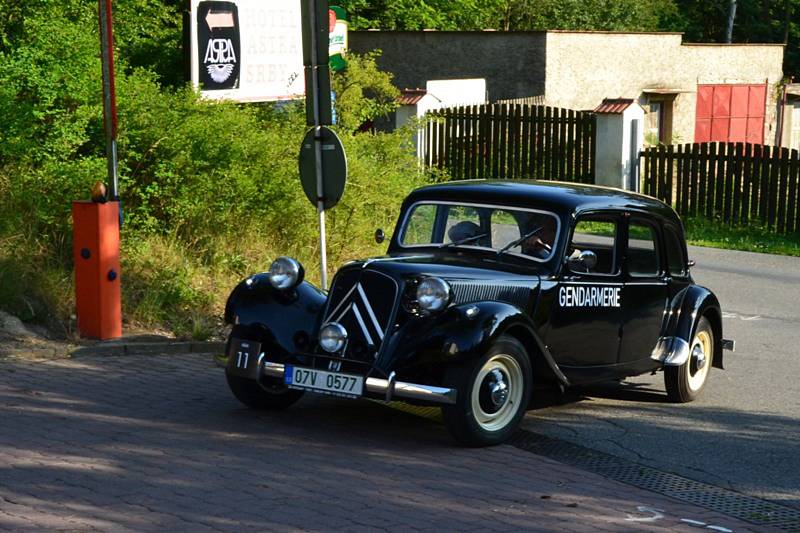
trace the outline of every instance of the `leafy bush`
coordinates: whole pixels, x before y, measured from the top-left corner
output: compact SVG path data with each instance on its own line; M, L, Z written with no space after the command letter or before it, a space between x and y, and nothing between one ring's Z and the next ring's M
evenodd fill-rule
M301 103L246 105L204 102L191 90L175 82L175 19L181 14L170 6L161 19L141 16L163 6L155 0L119 0L115 2L119 47L117 79L121 192L126 221L122 231L122 275L124 318L130 323L169 327L181 335L205 337L216 323L229 289L244 275L266 269L276 254L294 255L307 265L310 280L318 279L317 213L304 196L298 179L297 156L306 125ZM0 32L0 112L5 117L0 139L0 307L30 320L60 324L64 333L72 332L73 298L70 201L87 198L94 181L106 179L96 3L88 0L40 1L0 6L0 21L10 21ZM339 101L340 133L348 155L350 177L343 201L328 214L331 271L344 259L381 252L372 240L375 227L392 227L403 195L428 179L419 171L408 143L409 131L390 134L353 134L362 122L391 110L396 92L387 75L376 70L374 56L351 58L351 69L333 81L342 96ZM165 45L159 47L154 37L164 38Z

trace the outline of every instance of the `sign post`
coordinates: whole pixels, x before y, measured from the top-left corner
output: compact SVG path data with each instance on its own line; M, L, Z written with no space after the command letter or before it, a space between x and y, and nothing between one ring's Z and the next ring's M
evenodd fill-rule
M306 85L306 104L307 124L314 127L314 166L316 181L316 204L318 215L320 234L320 255L321 285L323 290L327 290L327 252L325 218L326 201L325 194L325 170L323 162L323 124L331 124L330 76L328 51L329 47L329 12L327 0L301 0L304 68Z

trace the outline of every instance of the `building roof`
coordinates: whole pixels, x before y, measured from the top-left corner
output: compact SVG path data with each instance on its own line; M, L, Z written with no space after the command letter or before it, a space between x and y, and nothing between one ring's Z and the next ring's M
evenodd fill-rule
M418 88L416 89L405 89L401 90L401 94L398 98L399 105L415 105L427 94L427 90Z
M597 108L594 109L594 113L601 114L621 114L634 103L633 99L618 98L614 99L610 99L606 98Z

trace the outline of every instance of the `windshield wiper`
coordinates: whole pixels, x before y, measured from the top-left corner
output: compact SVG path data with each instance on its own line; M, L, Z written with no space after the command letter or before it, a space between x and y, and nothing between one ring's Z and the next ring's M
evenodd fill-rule
M485 232L484 234L475 235L473 236L458 240L459 241L454 241L447 243L442 244L437 248L444 248L448 247L457 246L470 242L475 241L487 236Z
M497 251L497 255L499 255L518 245L527 239L533 236L537 233L543 229L543 226L539 226L530 231L524 235L513 241L509 243Z

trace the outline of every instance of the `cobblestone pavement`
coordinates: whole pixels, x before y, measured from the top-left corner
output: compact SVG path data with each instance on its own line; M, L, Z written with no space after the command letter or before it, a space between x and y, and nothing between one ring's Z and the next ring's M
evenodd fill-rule
M91 357L44 361L0 360L0 530L102 530L169 531L297 530L566 531L697 530L682 518L737 531L756 531L752 526L710 511L602 478L509 446L480 449L456 448L441 425L367 401L350 401L308 395L291 409L281 413L260 413L243 408L230 396L222 373L206 355Z

